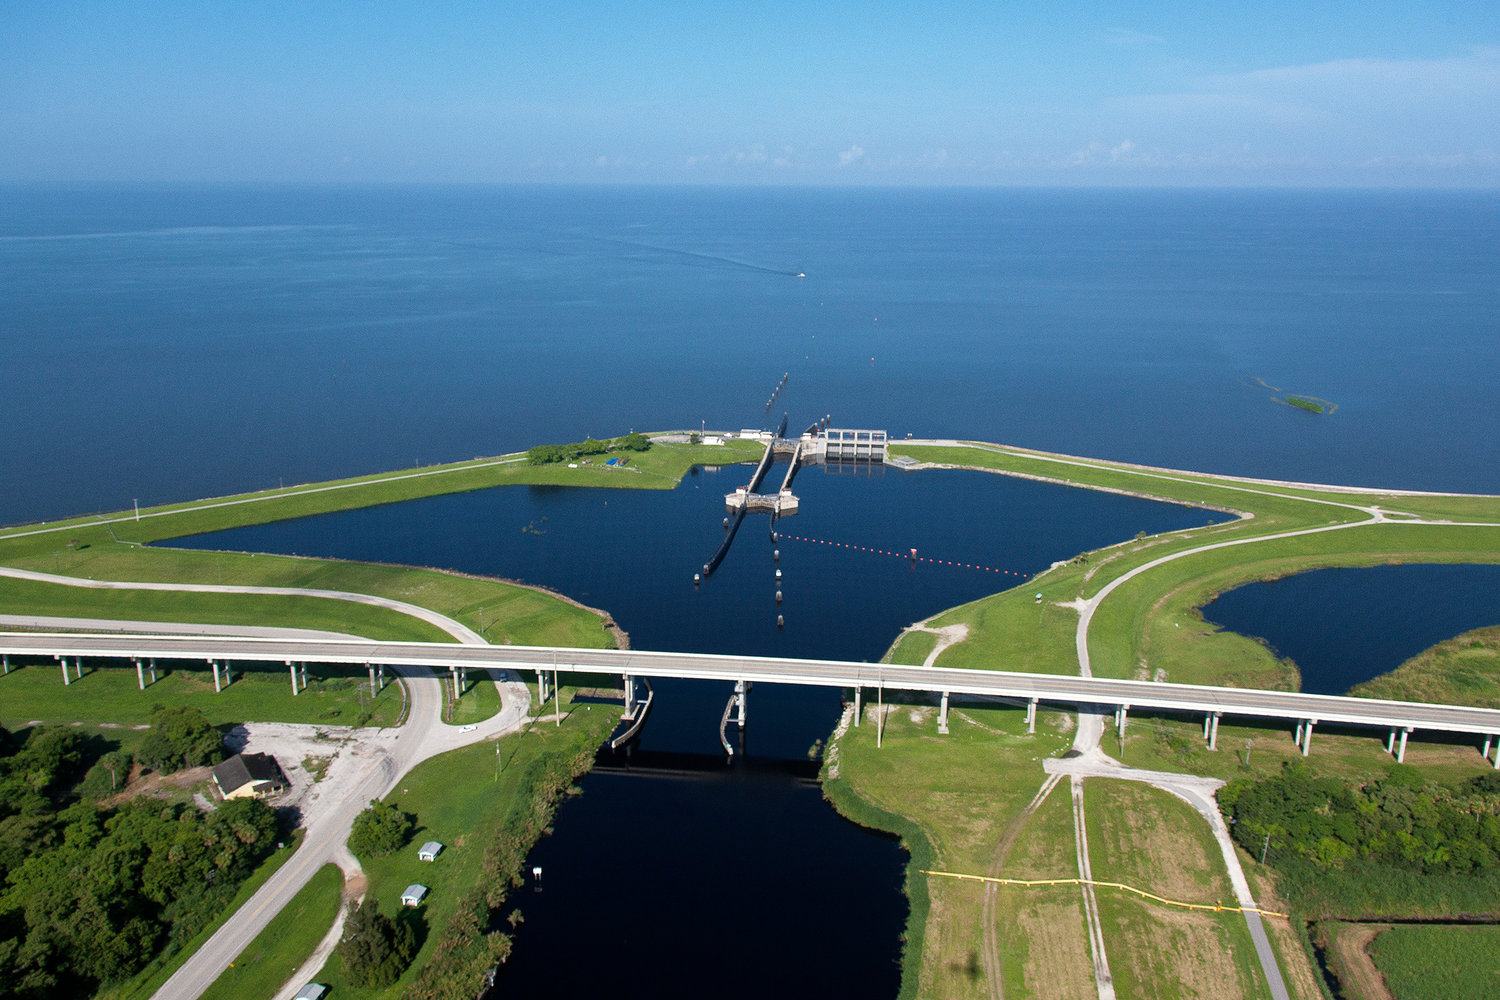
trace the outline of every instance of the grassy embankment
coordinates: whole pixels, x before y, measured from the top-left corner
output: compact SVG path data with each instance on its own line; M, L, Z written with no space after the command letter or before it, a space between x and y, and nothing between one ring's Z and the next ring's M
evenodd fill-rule
M753 442L732 442L720 447L660 444L634 458L626 470L557 465L531 466L514 456L143 509L138 522L132 510L0 530L0 565L81 579L340 590L393 598L426 607L457 619L497 643L545 642L588 647L609 644L595 617L534 589L423 569L300 558L144 547L176 537L501 485L555 485L669 489L695 464L728 464L760 455ZM442 631L398 612L316 597L187 593L179 591L107 591L0 578L0 606L14 613L274 625L347 631L374 638L443 641Z
M1164 556L1185 554L1144 571L1116 587L1097 610L1088 640L1096 675L1293 689L1300 683L1294 664L1278 661L1263 644L1206 624L1197 609L1217 594L1243 583L1328 566L1363 566L1399 562L1500 562L1500 498L1428 496L1244 482L1224 477L1156 470L993 446L940 448L895 444L891 451L938 465L970 467L1250 514L1231 523L1141 538L1078 556L1011 590L934 616L929 625L967 624L970 636L939 654L940 666L1076 673L1076 610L1060 605L1095 596L1115 579ZM1023 726L1014 719L985 738L986 767L969 773L950 751L954 737L938 737L930 726L916 739L916 758L897 766L876 762L902 753L902 730L893 725L880 752L869 732L839 741L844 785L832 798L857 819L864 802L896 815L885 828L918 825L935 853L972 873L985 872L984 849L1002 854L1008 837L997 833L1021 822L1029 830L1053 803L1026 820L1014 787L1040 786L1035 750L1013 744ZM1086 996L1094 992L1080 908L1068 901L1053 921L1019 923L1000 906L987 914L980 891L912 874L913 917L906 982L923 994L984 995L984 964L972 960L988 934L1010 941L1000 968L1006 996ZM1199 971L1229 962L1242 993L1260 995L1260 974L1237 939L1243 921L1182 938L1166 958L1142 927L1164 927L1162 915L1138 912L1149 904L1111 899L1101 901L1118 982L1151 979L1154 990L1190 994ZM1271 772L1300 754L1283 733L1253 726L1221 725L1219 752L1205 750L1198 721L1136 715L1123 742L1106 733L1105 750L1136 766L1235 777ZM1320 772L1375 778L1389 765L1377 734L1319 729L1313 759ZM1407 760L1441 781L1482 772L1486 765L1467 742L1422 737L1409 744ZM1319 988L1293 931L1278 923L1269 930L1293 995L1317 997ZM954 814L909 787L908 771L942 777L945 802L986 801L994 807L983 825ZM1067 964L1084 977L1070 986L1028 975L1020 956L1040 950L1074 956ZM909 632L898 639L887 658L919 664L934 647L930 633ZM1156 835L1153 824L1121 834L1113 854L1129 859ZM1012 849L1003 874L1044 878L1048 866L1022 862ZM1071 827L1055 822L1033 836L1072 845ZM1173 849L1207 832L1187 813ZM1133 871L1149 890L1162 870ZM1071 845L1055 863L1076 874ZM1091 855L1109 865L1110 848L1092 844ZM1392 520L1365 526L1375 505ZM1242 857L1262 888L1266 874ZM1446 524L1398 523L1418 518L1442 519ZM1118 815L1126 823L1137 811L1138 802ZM1203 547L1224 540L1240 543L1215 550ZM948 845L969 841L968 857ZM1052 938L1067 926L1068 946ZM1473 701L1473 683L1460 700Z

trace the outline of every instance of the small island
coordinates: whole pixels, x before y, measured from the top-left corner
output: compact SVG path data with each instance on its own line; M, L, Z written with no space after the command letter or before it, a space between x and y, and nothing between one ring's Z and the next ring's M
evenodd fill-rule
M1329 405L1317 400L1299 396L1286 396L1283 401L1289 405L1319 415L1329 412Z

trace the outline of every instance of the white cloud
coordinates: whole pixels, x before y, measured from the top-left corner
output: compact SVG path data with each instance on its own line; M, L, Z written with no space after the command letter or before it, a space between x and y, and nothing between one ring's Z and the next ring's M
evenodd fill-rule
M1227 150L1248 141L1286 158L1313 156L1328 162L1361 163L1387 157L1440 160L1468 150L1500 148L1500 49L1485 47L1452 58L1411 60L1356 58L1203 77L1183 91L1122 97L1104 105L1115 126L1173 148Z
M838 154L838 166L842 168L850 166L864 158L865 152L859 145L852 145L849 149L843 151Z

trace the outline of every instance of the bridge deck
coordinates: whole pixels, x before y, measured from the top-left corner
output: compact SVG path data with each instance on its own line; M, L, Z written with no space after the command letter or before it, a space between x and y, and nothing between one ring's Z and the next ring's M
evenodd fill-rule
M45 633L0 633L0 652L15 655L67 656L275 662L305 661L350 664L390 664L550 670L556 663L568 670L649 676L891 689L1036 699L1063 704L1120 706L1500 736L1500 710L1309 694L1073 676L816 660L557 647L487 646L357 640Z

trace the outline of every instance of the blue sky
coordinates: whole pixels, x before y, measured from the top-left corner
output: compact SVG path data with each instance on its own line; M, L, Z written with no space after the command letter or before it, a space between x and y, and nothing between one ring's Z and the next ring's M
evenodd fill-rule
M12 0L0 32L0 181L582 182L781 184L1321 185L1500 186L1500 2L1213 3L574 3L59 3Z

